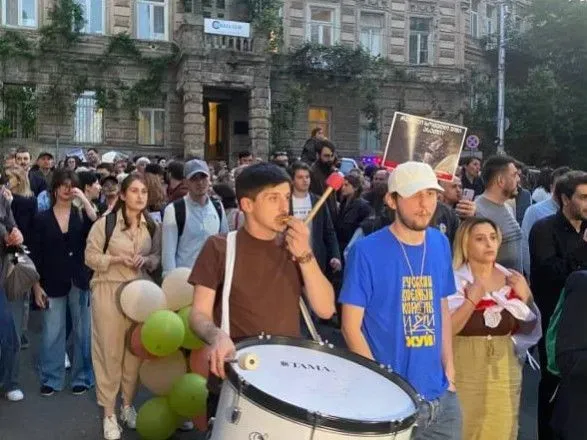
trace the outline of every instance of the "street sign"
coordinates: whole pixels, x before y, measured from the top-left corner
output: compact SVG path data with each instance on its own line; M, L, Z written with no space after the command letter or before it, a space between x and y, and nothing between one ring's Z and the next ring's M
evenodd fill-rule
M474 135L469 135L466 140L466 144L467 148L472 149L477 149L480 143L480 140L478 136Z

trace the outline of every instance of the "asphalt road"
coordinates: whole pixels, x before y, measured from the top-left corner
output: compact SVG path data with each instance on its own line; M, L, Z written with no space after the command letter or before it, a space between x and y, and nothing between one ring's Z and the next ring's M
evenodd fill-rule
M101 414L95 400L95 395L93 391L81 396L74 396L67 390L57 393L50 397L40 397L38 378L35 368L38 350L40 327L38 312L33 312L31 316L30 334L32 341L31 348L22 352L21 363L21 385L26 398L16 404L0 398L0 440L76 440L87 439L98 440L102 439L102 429ZM538 373L525 368L524 381L520 419L520 434L518 440L533 440L537 438L535 424ZM321 332L324 337L335 343L341 341L340 335L327 328L322 327ZM204 438L195 432L188 433L178 433L172 438L180 440L186 439L199 440ZM135 403L137 408L150 397L148 391L141 389ZM133 431L125 430L123 436L125 440L137 439L140 437Z

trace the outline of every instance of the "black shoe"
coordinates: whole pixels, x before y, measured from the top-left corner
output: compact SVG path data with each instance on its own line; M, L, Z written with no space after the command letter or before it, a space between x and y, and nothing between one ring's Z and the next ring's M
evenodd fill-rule
M72 393L75 395L81 395L85 393L88 389L87 387L78 385L79 386L74 386L72 389Z
M48 397L53 395L55 391L54 389L48 386L44 385L43 385L40 390L40 394L45 397Z

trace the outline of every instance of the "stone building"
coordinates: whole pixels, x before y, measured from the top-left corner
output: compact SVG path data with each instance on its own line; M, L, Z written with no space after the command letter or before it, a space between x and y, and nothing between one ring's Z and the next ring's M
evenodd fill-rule
M248 150L265 157L271 150L271 113L285 100L294 78L281 57L267 50L267 36L253 27L248 38L211 34L205 30L204 18L246 22L249 16L241 0L80 0L86 22L79 42L67 48L67 62L85 73L84 88L75 88L68 111L58 111L50 106L29 105L39 93L49 94L57 75L68 76L68 69L59 72L51 59L33 61L0 53L2 90L0 137L4 149L24 144L34 151L50 150L62 157L71 149L95 147L101 152L116 150L133 154L170 156L197 155L210 160L221 159L233 161L239 151ZM374 102L379 110L375 124L366 117L356 96L341 87L319 87L306 89L301 105L292 117L288 148L298 154L312 127L321 126L347 157L370 154L381 149L394 112L398 110L459 123L469 104L468 72L483 61L482 37L497 30L497 12L493 1L475 0L284 0L280 13L283 24L283 53L290 53L308 42L326 46L341 44L354 47L361 46L373 56L387 59L392 67L401 71L401 77L381 83ZM123 53L113 53L109 71L96 67L96 61L107 50L111 36L127 33L146 60L178 52L177 61L164 72L158 92L141 97L140 104L133 112L120 105L114 107L102 106L98 90L116 83L121 91L149 76L149 64L141 63ZM50 22L49 12L57 0L2 0L1 25L4 30L16 31L31 40L38 39L41 28Z

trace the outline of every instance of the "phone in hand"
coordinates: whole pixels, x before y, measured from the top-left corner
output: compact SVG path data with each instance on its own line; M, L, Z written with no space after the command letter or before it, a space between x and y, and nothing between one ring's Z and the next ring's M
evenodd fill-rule
M473 201L475 193L473 189L468 188L464 188L466 189L463 189L463 194L462 199L464 200Z

